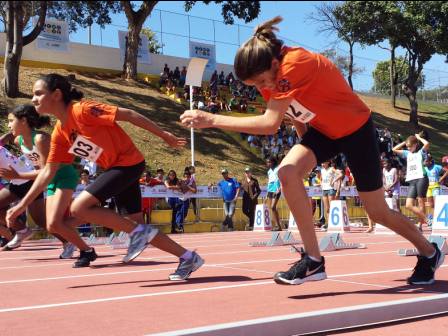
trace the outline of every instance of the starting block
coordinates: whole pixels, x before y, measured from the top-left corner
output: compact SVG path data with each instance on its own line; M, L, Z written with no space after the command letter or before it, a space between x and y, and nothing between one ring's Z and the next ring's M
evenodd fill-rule
M129 235L128 234L124 232L120 232L120 234L112 240L111 245L112 249L125 249L129 247L130 239Z
M296 240L293 235L292 232L286 232L283 238L281 236L281 232L272 232L272 235L270 240L268 241L264 241L252 242L248 244L253 247L275 246L281 246L288 245L301 244L301 242Z
M330 233L332 234L328 234L322 238L319 244L319 250L322 252L329 252L337 250L346 249L362 249L366 248L366 244L354 243L345 243L342 238L342 235L339 233Z
M109 237L106 239L105 244L107 245L111 245L113 240L114 239L116 235L114 231L113 233L111 233Z
M445 237L438 235L430 235L428 239L431 243L436 243L438 246L441 252L445 254L448 254L448 246ZM414 248L401 248L403 249L399 249L397 254L400 256L415 256L419 255L418 249Z
M98 238L93 234L92 233L86 241L87 244L91 246L100 245L104 244L104 239Z

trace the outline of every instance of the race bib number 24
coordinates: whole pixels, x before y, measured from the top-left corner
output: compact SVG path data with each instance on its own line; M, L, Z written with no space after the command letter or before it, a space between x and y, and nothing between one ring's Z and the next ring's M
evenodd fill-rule
M103 151L103 149L95 144L89 140L80 135L78 135L75 140L73 144L70 148L68 152L74 155L88 160L94 162L96 162L99 157Z

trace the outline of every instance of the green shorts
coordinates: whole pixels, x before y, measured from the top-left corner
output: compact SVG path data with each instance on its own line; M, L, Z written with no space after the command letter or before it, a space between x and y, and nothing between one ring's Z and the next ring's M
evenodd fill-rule
M56 189L70 189L75 190L78 184L79 180L79 175L75 168L70 164L61 164L56 174L52 180L49 184L47 188L47 196L51 196L55 194Z

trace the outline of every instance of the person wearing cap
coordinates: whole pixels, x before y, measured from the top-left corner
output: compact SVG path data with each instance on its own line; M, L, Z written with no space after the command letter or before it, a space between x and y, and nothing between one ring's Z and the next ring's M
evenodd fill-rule
M241 185L241 189L245 192L243 194L242 209L243 213L249 218L249 228L253 229L255 214L256 205L258 204L258 198L261 192L258 180L252 176L252 172L250 167L245 167L245 176L242 181Z
M224 168L221 171L223 178L218 184L221 190L222 195L224 203L225 218L222 224L222 230L224 231L228 230L232 232L234 228L232 219L235 212L236 201L239 194L240 189L240 185L235 178L230 178L228 170Z

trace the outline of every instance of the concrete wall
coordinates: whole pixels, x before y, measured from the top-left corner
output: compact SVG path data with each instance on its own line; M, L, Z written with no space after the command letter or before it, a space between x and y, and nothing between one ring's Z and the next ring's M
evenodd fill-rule
M69 48L69 52L62 52L37 49L35 45L35 40L23 49L22 60L42 63L44 67L46 62L52 65L66 65L95 68L105 70L109 70L122 71L123 62L120 59L120 50L117 48L104 47L77 43L70 43ZM181 68L188 65L189 59L185 58L163 55L151 54L151 64L138 64L138 73L160 75L166 62L172 70L177 66ZM232 65L217 63L216 69L218 73L223 70L225 75L234 69ZM2 59L5 52L5 33L0 33L0 49ZM208 80L211 75L210 73L204 73L204 80Z

